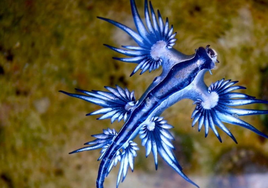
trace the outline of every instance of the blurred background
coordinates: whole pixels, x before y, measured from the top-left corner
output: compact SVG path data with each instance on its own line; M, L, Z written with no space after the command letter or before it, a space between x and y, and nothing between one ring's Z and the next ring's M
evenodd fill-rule
M155 77L160 74L161 70L128 77L136 65L116 61L111 58L121 56L102 45L106 43L118 47L122 45L136 45L129 36L110 24L96 18L98 16L110 18L134 28L129 1L125 0L67 0L63 1L53 0L48 1L36 0L0 0L0 7L0 188L31 188L35 187L46 188L54 188L95 187L95 181L97 176L99 151L84 152L71 155L67 153L83 146L85 142L92 140L91 135L100 133L108 127L120 130L122 122L111 125L109 120L96 121L97 116L89 117L84 115L100 108L79 99L71 98L57 91L61 90L74 92L74 88L89 90L105 90L103 86L113 86L118 85L135 91L136 98L140 97ZM196 48L210 44L217 52L220 63L211 75L207 74L205 80L208 85L222 78L239 80L239 85L246 86L244 93L268 100L268 0L212 0L208 1L198 0L151 0L155 9L160 9L163 18L167 17L178 33L175 48L186 54L193 54ZM223 142L221 144L212 132L204 139L204 129L198 132L197 127L191 128L191 114L194 108L191 101L184 100L164 112L163 116L174 128L176 155L186 174L202 188L268 188L268 141L252 132L243 128L232 125L227 125L238 141L237 145L220 130ZM194 186L186 182L160 159L159 170L155 171L152 155L145 159L145 149L141 146L135 161L135 172L129 173L121 188L133 187L148 188L193 188ZM241 118L268 135L268 116L254 116ZM118 167L112 170L105 182L105 187L114 188ZM135 0L143 18L143 0ZM268 109L266 105L252 105L248 108ZM140 142L138 137L135 141Z

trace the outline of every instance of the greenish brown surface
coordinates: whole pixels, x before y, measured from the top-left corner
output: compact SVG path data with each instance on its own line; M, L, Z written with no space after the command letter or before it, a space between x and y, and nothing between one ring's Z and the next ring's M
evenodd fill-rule
M85 152L68 156L68 152L81 147L83 143L91 140L91 134L99 133L108 126L119 130L123 122L110 125L109 120L97 121L95 117L86 117L85 114L99 108L82 100L71 98L57 91L60 90L73 92L74 88L103 90L103 86L125 86L135 91L137 99L160 71L129 77L135 65L115 61L111 58L118 55L101 44L106 43L116 46L133 44L128 35L107 23L96 18L97 16L108 17L134 28L128 0L85 0L47 1L35 0L0 0L0 165L0 187L6 188L19 187L40 187L44 188L63 187L94 187L99 163L95 160L100 156L98 151ZM206 1L200 0L151 0L155 8L160 10L163 17L168 16L178 34L175 48L187 54L192 54L196 48L210 44L218 53L218 58L221 62L211 75L206 76L207 85L222 78L238 80L240 85L247 86L246 93L264 99L268 99L268 2L264 0L247 1L217 0ZM182 101L166 111L163 115L174 128L178 158L186 173L199 185L206 187L210 177L216 173L223 175L234 172L230 168L240 166L232 165L225 169L222 156L235 148L251 148L250 152L261 153L262 161L268 161L268 141L245 129L233 126L228 126L239 142L238 146L222 132L223 144L219 143L211 131L205 140L203 129L199 134L196 127L192 129L190 116L194 107L190 101ZM159 172L154 170L152 157L145 159L142 146L137 158L134 173L130 173L121 187L173 187L177 180L182 187L194 187L181 179L174 171L161 163ZM268 133L267 116L243 118L265 133ZM108 187L115 187L115 177L118 169L114 169L104 184ZM137 0L138 7L143 13L143 0ZM263 109L268 106L255 105L249 107ZM255 156L254 161L248 161L244 165L258 161ZM238 174L244 173L243 169L237 170Z

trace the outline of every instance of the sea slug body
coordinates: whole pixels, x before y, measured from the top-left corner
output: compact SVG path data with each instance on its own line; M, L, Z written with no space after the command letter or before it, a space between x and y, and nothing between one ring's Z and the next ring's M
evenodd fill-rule
M229 136L236 144L237 142L234 136L224 124L225 123L237 125L248 129L265 138L268 138L268 136L263 133L248 123L238 118L241 116L268 114L266 110L243 109L233 107L256 103L268 104L268 101L260 100L248 95L233 91L246 88L236 85L236 81L222 79L208 86L204 83L204 77L205 73L212 70L218 62L216 51L209 46L196 48L194 55L186 55L174 49L175 39L176 33L173 33L173 27L169 25L168 18L165 22L158 10L156 14L151 3L145 0L144 10L145 22L141 19L135 4L135 0L130 0L133 19L136 27L136 31L118 22L105 18L99 18L110 23L126 32L139 46L122 46L122 48L118 48L108 45L104 45L111 49L129 57L125 58L114 58L120 61L138 64L131 74L132 75L141 70L141 75L146 71L150 72L162 66L162 73L152 83L140 98L136 100L134 93L120 87L104 87L109 91L89 91L77 89L81 94L69 93L61 90L61 92L70 96L75 97L100 106L104 107L87 115L102 115L98 120L110 118L112 123L117 120L119 121L123 120L124 124L118 133L113 129L104 129L102 134L91 135L97 139L90 142L86 143L86 147L76 150L70 153L101 149L100 163L96 185L97 188L103 188L104 181L113 167L120 163L116 187L126 178L128 167L134 170L134 160L137 155L138 146L133 140L138 134L142 144L146 150L146 156L152 153L154 158L155 168L158 169L158 153L163 159L163 160L188 182L199 187L183 173L182 169L173 152L174 147L172 143L173 137L169 130L172 128L161 115L163 111L183 99L189 99L193 101L196 107L192 114L192 127L197 123L199 132L204 125L205 136L207 136L210 128L212 130L221 143L222 140L217 130L218 127Z

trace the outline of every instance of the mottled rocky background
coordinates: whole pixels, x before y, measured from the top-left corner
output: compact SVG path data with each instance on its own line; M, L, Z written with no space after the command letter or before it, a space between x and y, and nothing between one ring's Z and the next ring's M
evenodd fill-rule
M99 162L95 161L99 155L99 151L85 152L68 156L68 152L83 146L84 142L91 140L91 134L101 133L104 128L111 127L119 130L123 123L110 124L109 120L97 121L95 117L86 117L85 114L97 109L97 106L66 96L57 90L73 92L75 88L104 90L103 86L122 86L134 90L138 98L161 70L129 77L135 65L115 61L111 58L118 55L101 44L105 43L116 46L134 44L129 36L118 29L103 21L96 18L97 16L108 17L132 27L133 24L128 0L52 0L48 1L38 0L0 0L0 188L75 188L94 188ZM247 86L246 93L268 100L268 0L209 0L152 0L155 9L160 9L163 17L168 16L178 34L175 48L187 54L192 54L196 48L209 44L218 52L220 63L212 75L206 75L207 85L222 78L238 80L240 85ZM203 188L268 188L268 141L248 130L234 126L228 126L238 140L238 146L220 130L224 143L220 143L212 132L205 139L203 130L199 133L196 127L192 128L190 116L194 108L191 101L182 101L166 111L163 115L174 128L176 154L187 175ZM142 146L136 159L135 172L130 173L120 188L150 188L173 188L177 187L192 188L193 186L186 182L161 160L159 170L155 171L151 155L147 160ZM255 116L243 118L268 135L268 116ZM115 187L116 167L105 181L105 187ZM143 0L137 0L138 9L143 13ZM265 105L252 105L251 108L268 109Z

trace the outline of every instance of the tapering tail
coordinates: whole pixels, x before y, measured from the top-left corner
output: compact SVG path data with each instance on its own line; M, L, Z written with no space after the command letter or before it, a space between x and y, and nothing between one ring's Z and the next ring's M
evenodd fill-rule
M103 188L103 184L105 179L108 175L112 168L117 165L118 162L121 162L118 174L117 179L116 187L118 188L120 182L123 182L126 177L128 169L129 166L133 172L134 168L134 158L137 156L136 151L139 150L136 143L132 141L127 141L129 142L124 142L124 145L120 144L118 145L114 143L109 146L111 147L108 148L103 156L102 160L99 167L98 176L96 182L96 187L99 188Z
M101 162L100 165L98 173L98 176L96 182L96 187L98 188L102 188L105 186L103 186L105 178L107 175L109 165L111 160L110 159L105 157Z

